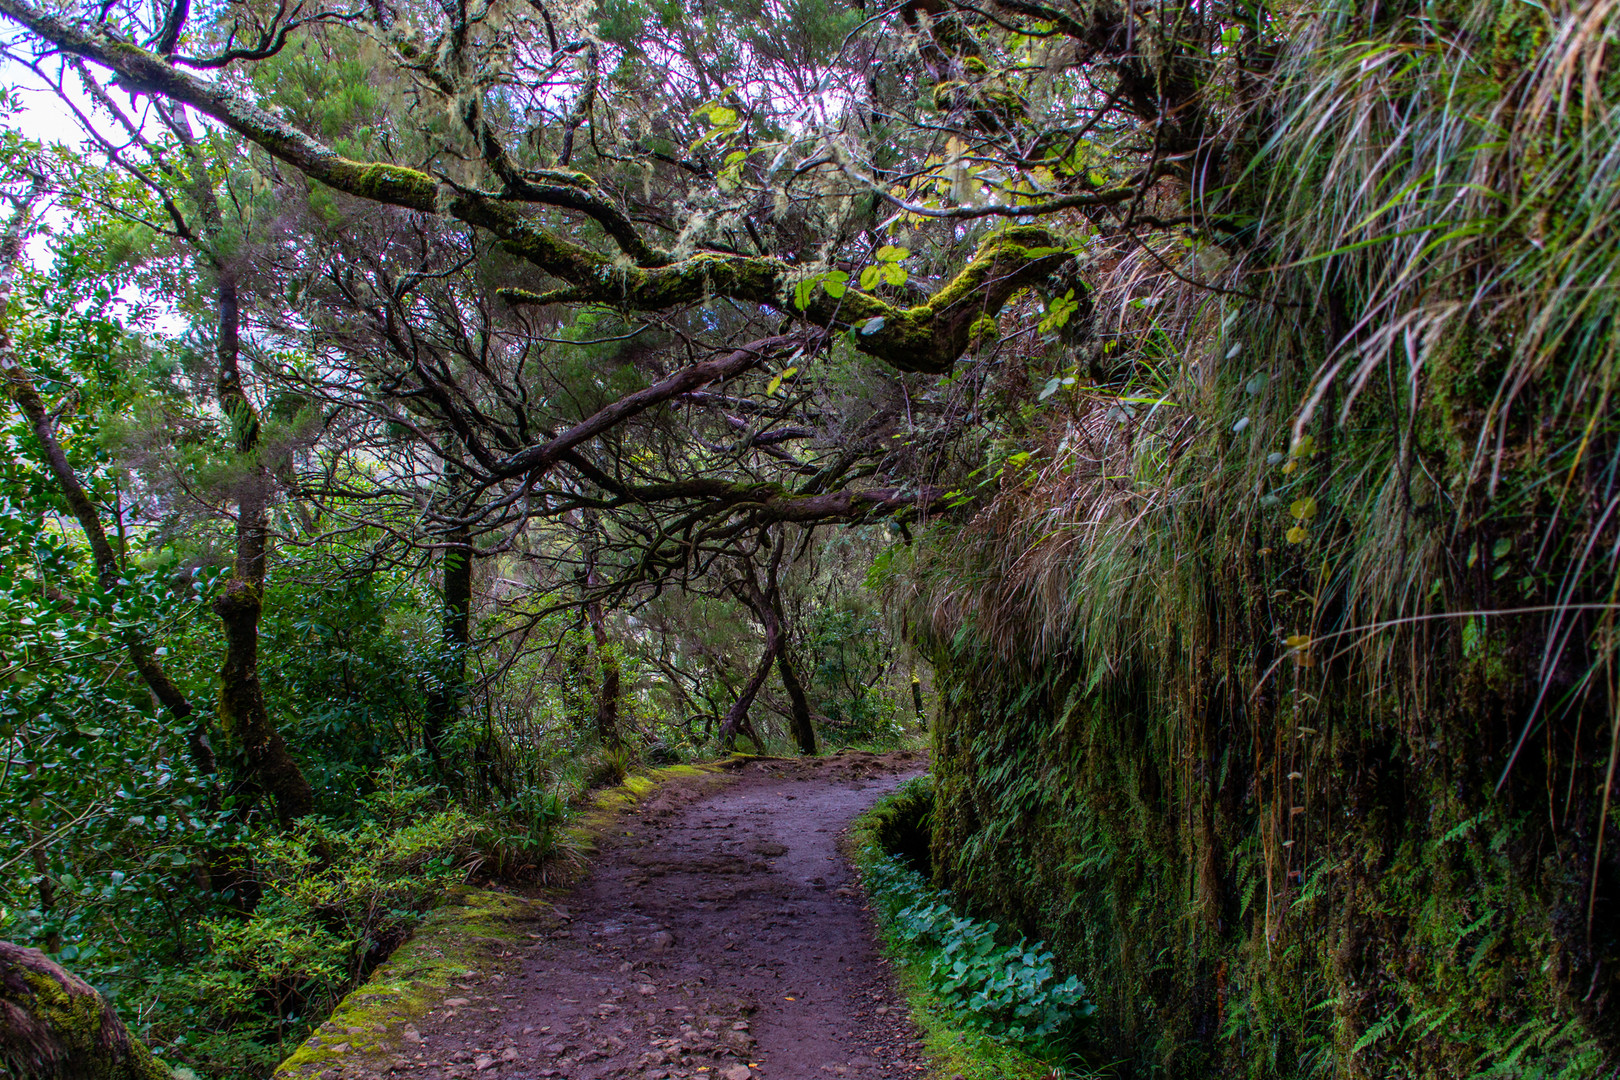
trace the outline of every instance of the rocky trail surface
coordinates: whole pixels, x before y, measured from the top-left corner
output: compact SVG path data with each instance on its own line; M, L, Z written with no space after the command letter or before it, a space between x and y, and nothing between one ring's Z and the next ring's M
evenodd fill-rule
M613 836L602 845L588 880L557 903L555 921L536 927L515 971L471 978L406 1033L413 1045L392 1071L427 1078L500 1077L512 1080L642 1078L649 1080L823 1080L834 1076L878 1080L924 1075L924 1058L837 840L853 818L926 764L918 755L846 754L804 761L755 760L728 774L668 784L617 818Z

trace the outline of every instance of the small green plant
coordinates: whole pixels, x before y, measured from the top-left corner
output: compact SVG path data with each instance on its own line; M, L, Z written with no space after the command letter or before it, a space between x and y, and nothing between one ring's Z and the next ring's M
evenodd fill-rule
M900 858L891 855L874 863L866 872L869 887L883 909L892 933L909 950L933 952L928 975L933 988L966 1020L992 1034L1017 1041L1050 1044L1068 1042L1095 1008L1086 1000L1086 989L1074 975L1058 982L1052 963L1053 955L1041 941L1031 945L1024 939L1006 947L997 942L998 924L959 915L950 904L950 893L932 888Z

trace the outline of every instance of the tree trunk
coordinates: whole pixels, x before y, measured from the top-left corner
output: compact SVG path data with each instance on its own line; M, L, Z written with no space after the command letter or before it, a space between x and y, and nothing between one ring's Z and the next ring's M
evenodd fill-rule
M776 658L774 642L768 642L760 663L723 719L720 728L719 736L722 749L729 751L733 748L738 734L746 734L753 742L757 750L763 751L764 744L751 724L749 711L754 700L765 681Z
M122 566L105 532L96 509L72 467L56 435L49 414L30 377L17 358L11 338L7 311L22 247L28 211L26 207L15 214L0 239L0 372L6 380L9 396L27 420L41 448L45 462L69 508L83 531L96 567L98 583L108 593L117 591ZM183 692L172 682L146 642L131 629L123 634L123 643L133 665L161 705L182 721L194 711ZM202 776L212 775L216 770L216 758L203 721L196 722L189 736L192 761Z
M259 448L259 419L243 388L238 367L240 314L234 275L221 266L217 277L219 373L217 391L221 408L231 423L233 445L248 469L238 492L237 551L232 577L213 605L224 626L227 650L221 673L219 713L222 726L240 741L255 781L273 798L279 820L286 824L312 811L314 794L281 734L269 718L257 666L258 630L262 611L267 533L268 476L256 453Z
M620 700L622 695L620 662L616 649L607 632L601 603L593 602L587 605L587 612L596 646L596 656L598 671L595 717L597 731L603 746L616 747L622 745L622 736L619 729Z
M19 1080L171 1080L172 1072L128 1032L113 1010L90 985L63 969L38 950L0 941L0 1063Z
M737 590L754 611L766 633L766 657L774 657L785 689L790 699L790 730L801 755L817 754L817 740L806 695L790 659L784 614L781 607L778 574L785 547L785 536L779 535L767 567L766 586L762 591L751 568L744 564L745 575Z
M455 720L465 691L466 673L466 652L470 639L470 616L473 562L470 529L460 525L449 535L453 546L445 549L443 557L443 602L440 669L440 680L428 695L423 742L443 777L446 768L442 750L443 737L448 725Z
M777 660L779 673L791 703L791 730L801 755L814 756L818 751L817 739L806 695L784 647L779 653Z
M586 612L593 636L598 673L596 684L595 719L597 732L603 747L618 748L623 742L619 727L620 702L622 694L620 660L606 627L605 614L600 600L593 597L594 590L601 584L597 562L599 524L594 513L587 510L583 545L586 568L587 605Z

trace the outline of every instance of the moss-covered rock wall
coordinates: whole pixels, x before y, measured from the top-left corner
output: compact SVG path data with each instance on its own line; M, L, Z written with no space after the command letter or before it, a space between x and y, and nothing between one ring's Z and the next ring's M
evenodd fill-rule
M1316 728L1282 722L1269 730L1172 713L1151 696L1087 690L1085 672L1057 665L1021 685L964 664L951 670L935 743L935 875L976 906L1051 944L1065 966L1085 979L1099 1008L1095 1047L1101 1059L1128 1061L1132 1075L1178 1077L1596 1077L1613 1058L1616 937L1612 901L1601 899L1587 944L1590 832L1551 826L1544 774L1493 795L1505 751L1516 735L1498 698L1460 678L1455 712L1439 724L1409 725L1378 705L1346 698L1316 715Z
M1049 942L1098 1003L1095 1052L1137 1076L1292 1078L1601 1077L1620 1067L1620 835L1614 820L1620 416L1609 390L1620 367L1617 296L1620 85L1597 43L1620 33L1616 9L1481 1L1368 5L1331 1L1278 12L1263 102L1234 141L1221 208L1245 229L1223 245L1192 236L1153 264L1097 255L1083 266L1097 311L1070 364L974 477L993 494L924 535L897 587L910 636L937 666L933 873L984 913ZM1101 226L1088 242L1105 253L1115 238Z

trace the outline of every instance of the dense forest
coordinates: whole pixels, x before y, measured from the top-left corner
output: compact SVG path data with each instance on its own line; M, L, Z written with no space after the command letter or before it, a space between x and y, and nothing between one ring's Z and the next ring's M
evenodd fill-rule
M1114 1077L1605 1077L1620 1068L1620 834L1613 798L1620 747L1620 406L1620 4L1610 0L908 0L884 7L859 0L277 0L1 0L0 206L0 424L0 1061L17 1076L266 1077L445 893L468 879L538 887L578 860L564 827L587 792L643 768L743 751L784 757L929 742L926 873L964 910L1045 942L1095 1005L1077 1059Z

